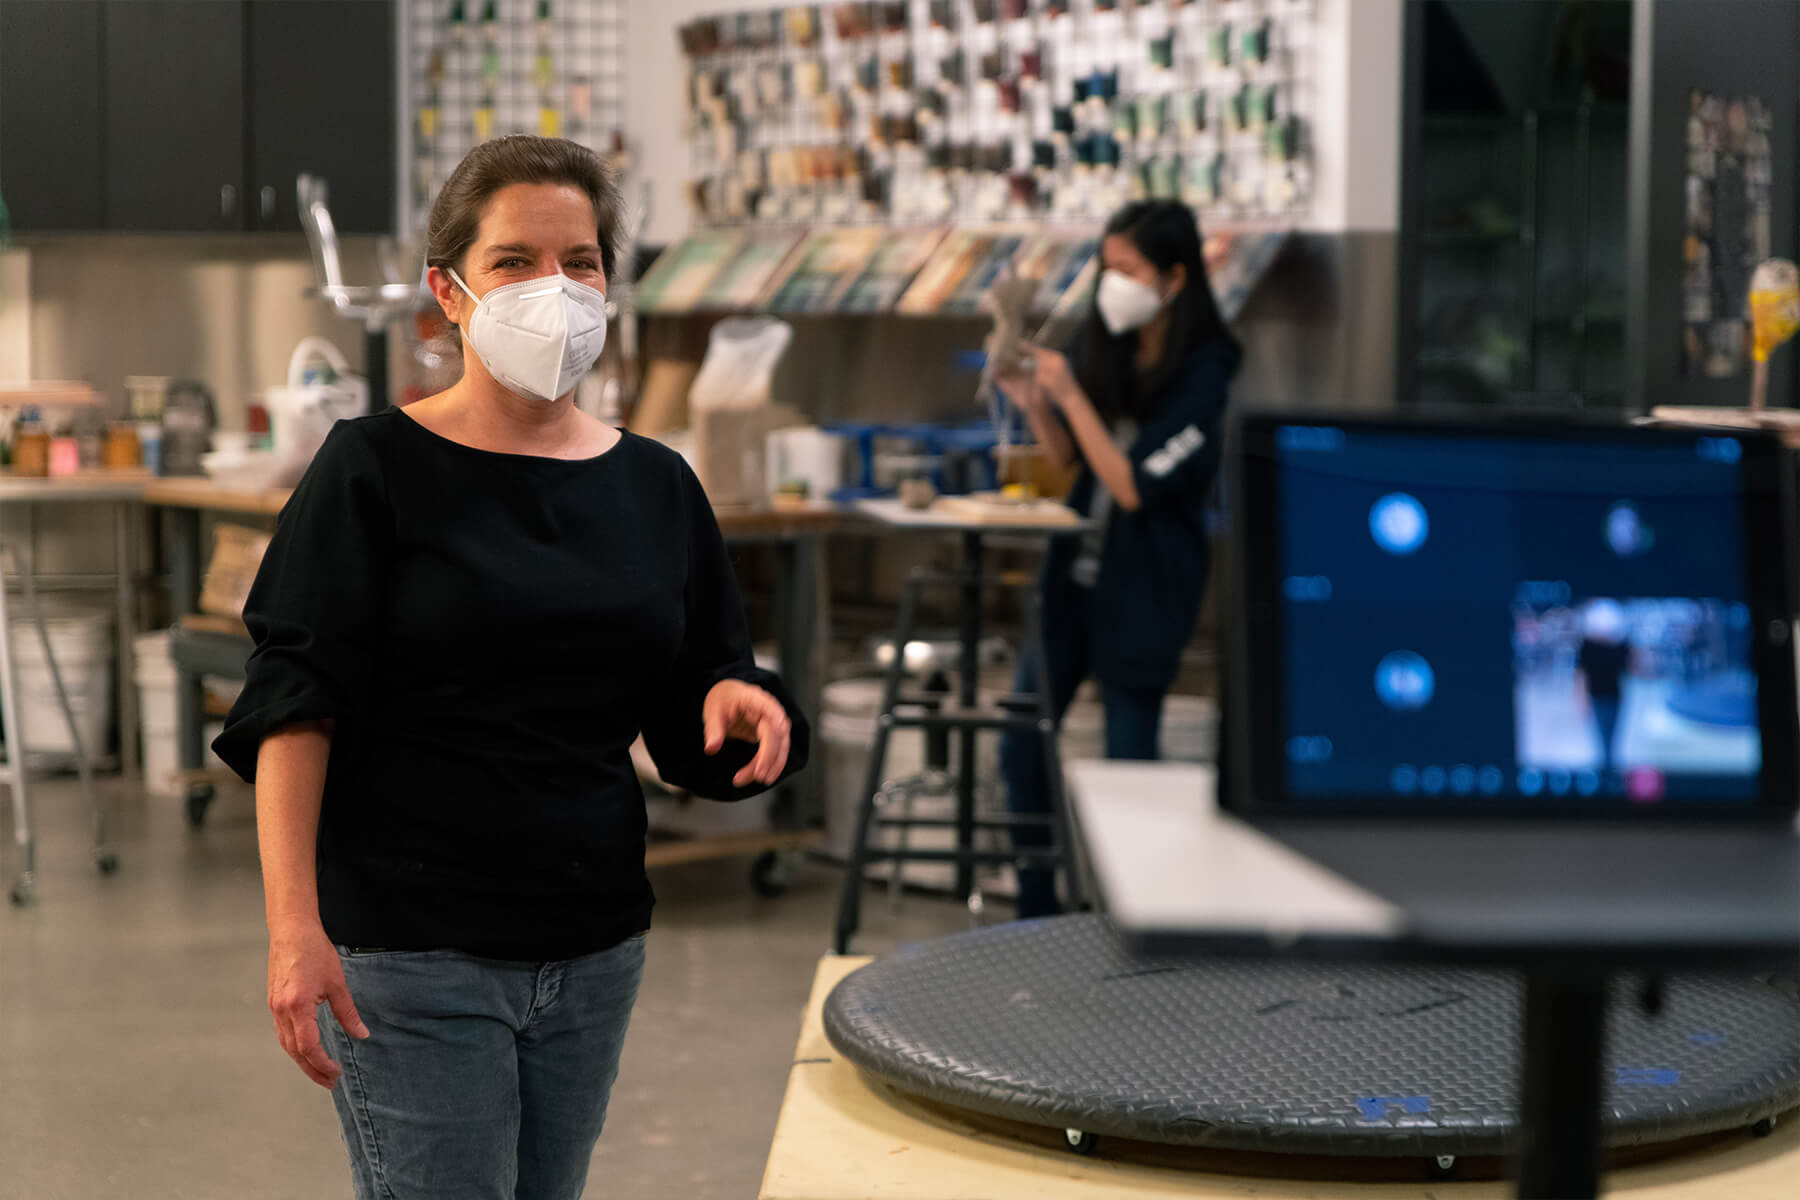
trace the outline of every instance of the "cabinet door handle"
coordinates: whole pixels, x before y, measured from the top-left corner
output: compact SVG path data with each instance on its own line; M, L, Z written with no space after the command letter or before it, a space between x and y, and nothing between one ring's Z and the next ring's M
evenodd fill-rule
M260 209L262 219L266 221L273 218L275 212L276 198L276 192L273 186L263 186L260 191Z
M236 188L232 185L227 184L220 187L220 213L222 217L229 217L235 214L237 198Z

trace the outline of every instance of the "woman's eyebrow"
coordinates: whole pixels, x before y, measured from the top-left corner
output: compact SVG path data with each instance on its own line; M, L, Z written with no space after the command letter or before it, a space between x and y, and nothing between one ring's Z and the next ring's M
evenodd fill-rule
M536 253L539 248L530 244L520 243L507 243L492 246L487 248L487 253L520 253L527 254ZM568 248L562 253L597 253L600 249L597 245L590 243L585 243Z

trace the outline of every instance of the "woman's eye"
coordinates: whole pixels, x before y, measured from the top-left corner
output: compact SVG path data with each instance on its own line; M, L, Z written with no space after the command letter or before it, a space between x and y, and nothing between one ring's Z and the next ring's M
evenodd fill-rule
M509 269L528 265L524 259L517 257L508 257L496 264L496 269Z
M570 269L589 271L593 271L598 269L596 264L590 260L578 258L570 261L567 265Z

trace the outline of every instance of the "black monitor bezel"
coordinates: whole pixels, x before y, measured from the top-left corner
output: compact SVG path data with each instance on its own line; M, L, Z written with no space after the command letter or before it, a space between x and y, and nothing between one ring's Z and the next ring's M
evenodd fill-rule
M1226 716L1219 800L1231 810L1250 816L1330 820L1357 817L1541 819L1618 822L1700 821L1729 823L1791 821L1800 806L1800 723L1797 712L1793 582L1789 553L1794 489L1786 450L1776 436L1758 431L1647 426L1623 420L1496 413L1454 418L1421 414L1371 414L1326 410L1253 409L1235 414L1228 432L1226 480L1230 524L1223 571L1222 677ZM1731 437L1741 444L1748 597L1754 626L1762 631L1755 643L1762 758L1759 793L1754 804L1622 806L1611 808L1493 803L1470 808L1392 796L1348 794L1289 802L1282 731L1286 704L1282 633L1280 507L1276 433L1288 425L1323 426L1358 432L1429 437L1617 441L1622 437L1652 444L1690 443L1699 436ZM1758 547L1779 547L1776 553L1758 553Z

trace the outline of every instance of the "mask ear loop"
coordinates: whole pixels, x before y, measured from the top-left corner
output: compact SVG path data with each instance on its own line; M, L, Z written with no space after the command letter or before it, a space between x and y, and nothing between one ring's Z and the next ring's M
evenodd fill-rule
M480 298L475 296L472 291L459 275L454 268L445 268L446 272L478 306L482 303Z

